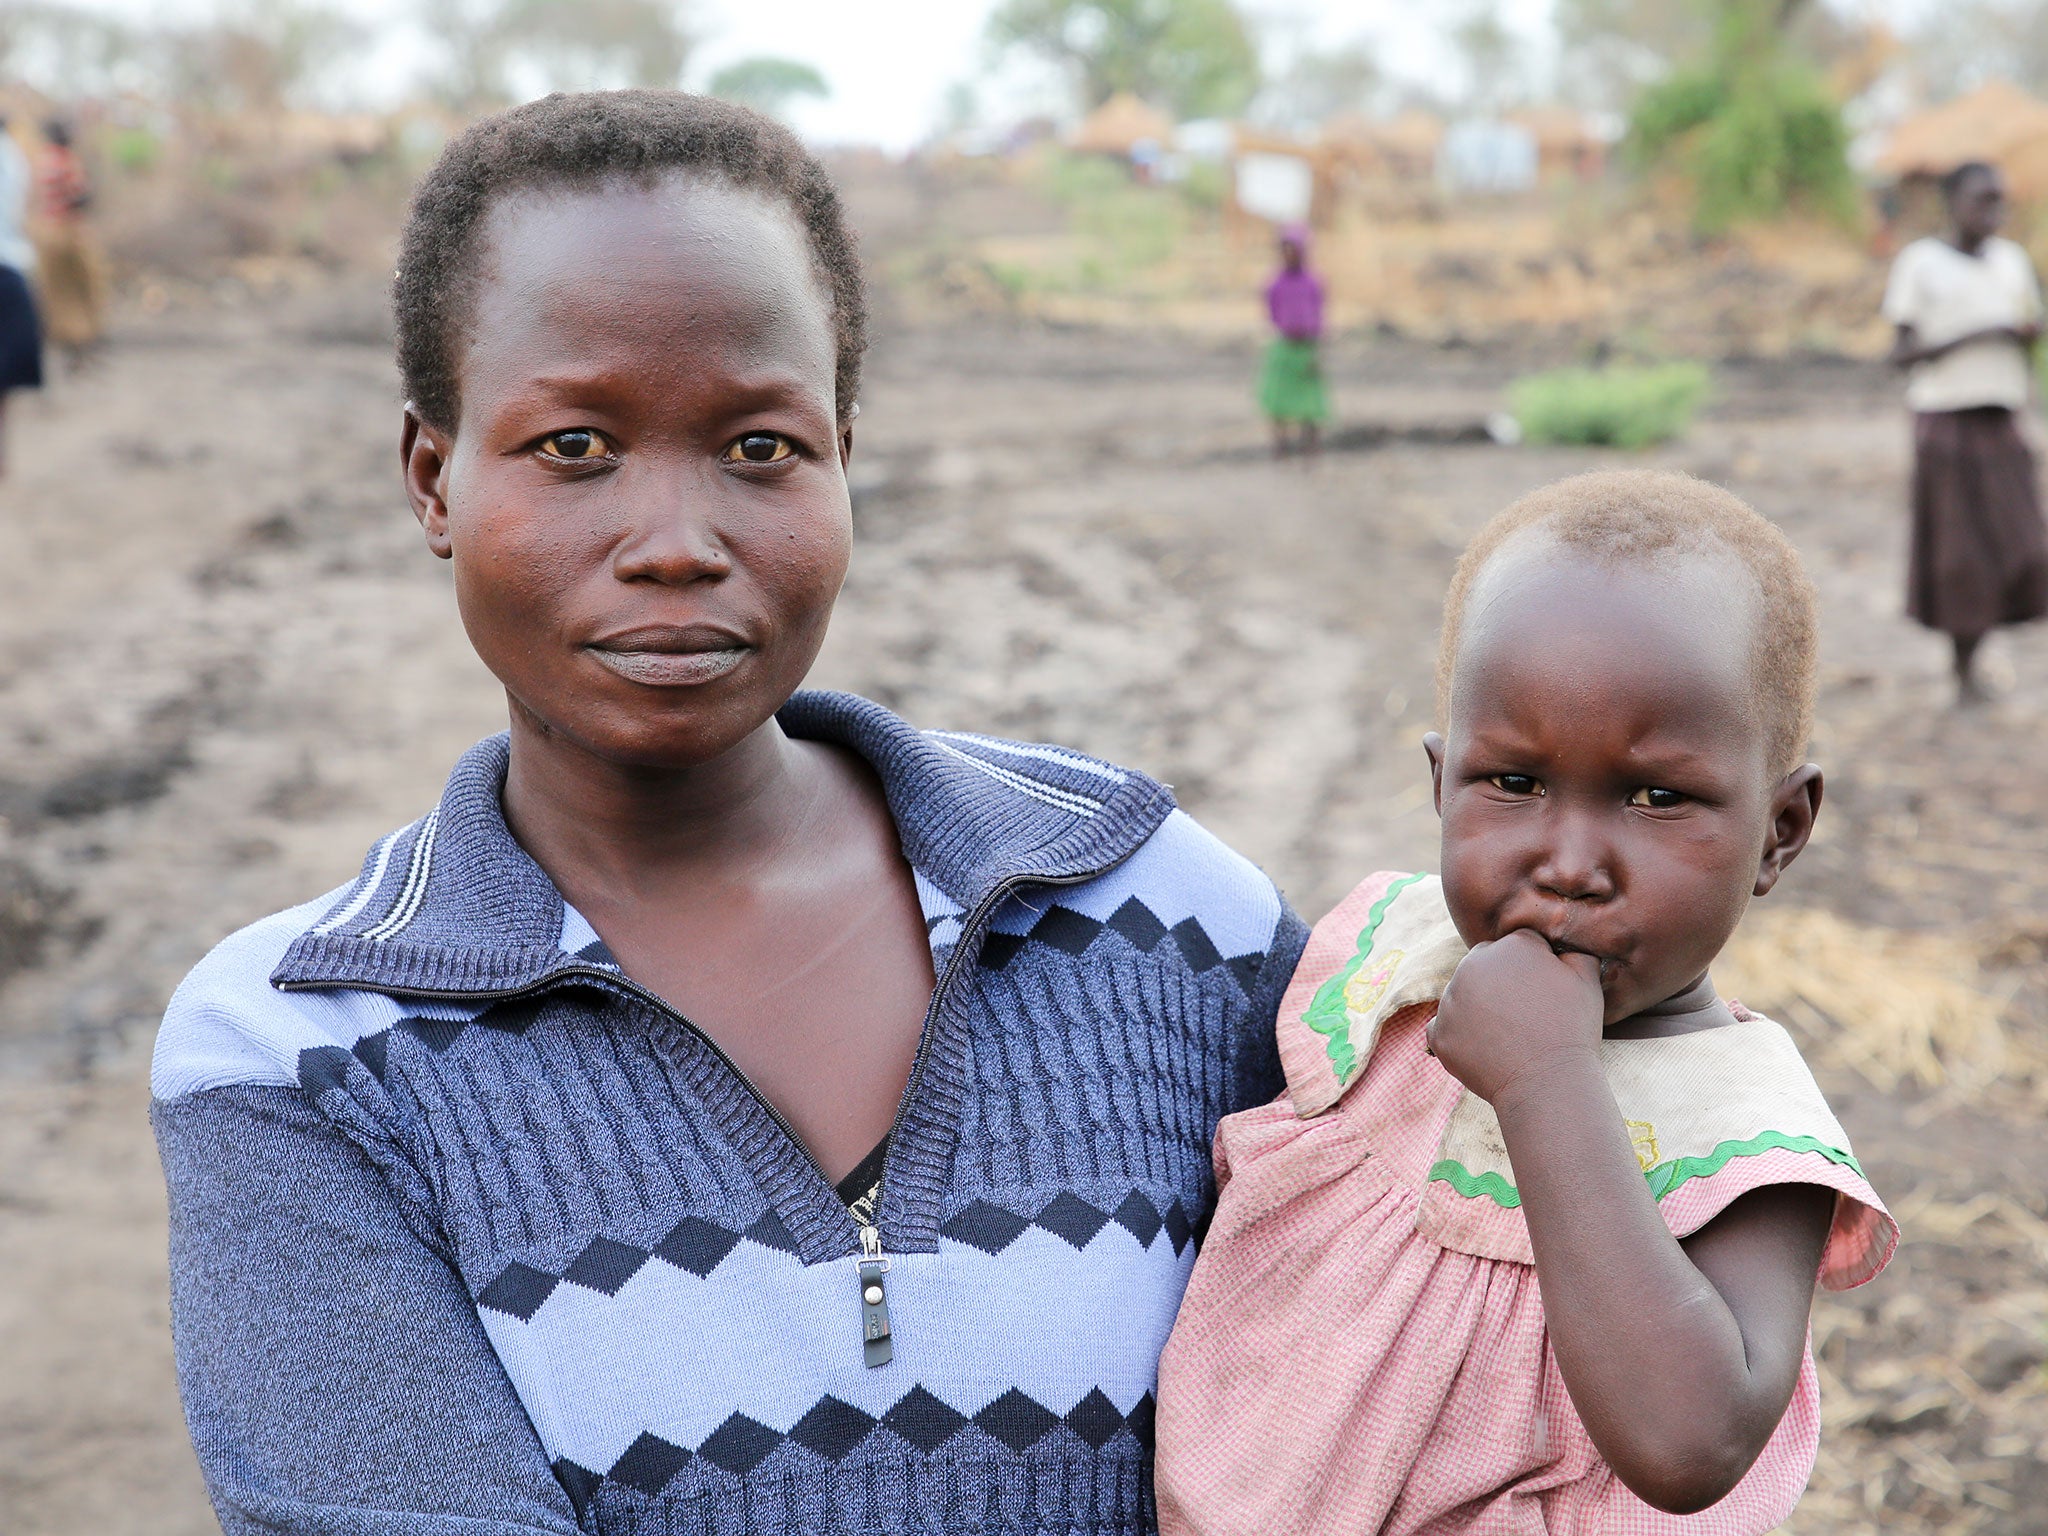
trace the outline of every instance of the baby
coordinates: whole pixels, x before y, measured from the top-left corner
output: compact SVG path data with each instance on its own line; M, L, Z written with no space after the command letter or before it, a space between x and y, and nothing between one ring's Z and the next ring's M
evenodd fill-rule
M1790 1512L1812 1468L1820 1423L1807 1323L1813 1288L1861 1285L1888 1262L1897 1232L1785 1030L1717 995L1707 972L1753 897L1767 893L1808 841L1821 801L1821 769L1802 762L1815 693L1815 594L1784 536L1729 493L1680 474L1607 471L1566 480L1528 496L1486 525L1463 556L1448 593L1437 681L1442 732L1425 738L1442 826L1441 875L1373 875L1317 925L1279 1014L1288 1095L1222 1121L1215 1149L1221 1200L1160 1368L1157 1485L1163 1531L1243 1536L1268 1532L1485 1533L1489 1536L1762 1536Z

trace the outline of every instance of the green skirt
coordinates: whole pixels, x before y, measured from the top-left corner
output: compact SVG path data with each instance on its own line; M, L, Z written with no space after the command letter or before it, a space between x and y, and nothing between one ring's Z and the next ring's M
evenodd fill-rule
M1317 342L1279 337L1271 342L1265 354L1257 386L1258 403L1266 416L1280 422L1323 422L1329 413Z

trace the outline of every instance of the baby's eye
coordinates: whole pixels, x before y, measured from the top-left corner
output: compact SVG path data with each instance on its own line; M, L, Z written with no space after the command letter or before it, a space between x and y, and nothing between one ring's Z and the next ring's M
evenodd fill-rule
M1542 785L1531 776L1519 774L1499 774L1491 776L1489 782L1495 787L1510 795L1521 796L1542 795Z
M1686 797L1679 792L1661 788L1645 786L1637 789L1630 795L1628 803L1632 806L1659 809L1675 808L1683 803Z
M778 433L754 432L743 435L729 446L724 456L727 462L741 462L761 464L779 462L791 457L795 450L787 438Z
M541 451L552 457L573 462L587 461L604 457L612 453L612 446L603 434L591 429L577 428L551 434L540 443Z

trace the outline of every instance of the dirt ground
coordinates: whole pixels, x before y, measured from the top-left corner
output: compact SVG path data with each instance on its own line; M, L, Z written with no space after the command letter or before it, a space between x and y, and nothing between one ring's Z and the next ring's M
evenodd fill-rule
M132 320L100 369L14 411L13 476L0 487L0 1528L14 1536L83 1532L177 1536L214 1530L178 1415L167 1327L162 1196L144 1111L154 1019L181 972L229 929L350 878L373 837L428 807L459 750L501 723L502 700L463 642L444 569L423 552L396 486L394 384L376 292L342 285L296 298ZM1247 399L1251 347L883 311L856 451L859 554L817 682L865 691L922 723L1056 740L1137 765L1174 784L1189 809L1269 870L1311 918L1370 869L1431 864L1435 834L1421 752L1438 601L1459 544L1514 493L1610 455L1446 440L1496 406L1511 361L1477 352L1339 342L1331 366L1353 442L1311 470L1268 462ZM1820 756L1830 792L1816 845L1767 906L1820 915L1855 953L1948 956L1976 1024L2005 1009L2002 1079L1934 1090L1830 1049L1829 993L1809 988L1808 1038L1874 1180L1906 1221L1908 1246L1879 1283L1817 1309L1829 1428L1814 1487L1790 1528L1801 1535L2037 1531L2048 1482L2048 1204L2041 1192L2045 954L2048 950L2048 631L2002 636L1990 659L2002 699L1967 717L1949 708L1940 644L1898 619L1906 439L1892 381L1857 364L1724 369L1719 403L1685 442L1649 457L1724 480L1780 521L1808 557L1826 603Z

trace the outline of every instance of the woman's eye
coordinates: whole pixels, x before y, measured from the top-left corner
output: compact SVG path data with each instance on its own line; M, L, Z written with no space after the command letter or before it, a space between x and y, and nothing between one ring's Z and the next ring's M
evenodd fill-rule
M1500 774L1491 776L1489 781L1493 786L1510 795L1521 796L1540 795L1542 791L1540 783L1531 776L1516 774Z
M1632 806L1659 809L1675 808L1683 803L1686 797L1678 792L1660 788L1644 786L1637 789L1631 794L1628 803Z
M743 435L728 448L725 457L728 462L741 462L761 464L779 462L792 456L795 450L788 439L777 433L756 432Z
M573 429L552 434L543 440L540 446L542 451L556 458L574 462L590 460L605 457L612 451L609 442L602 434L590 429Z

